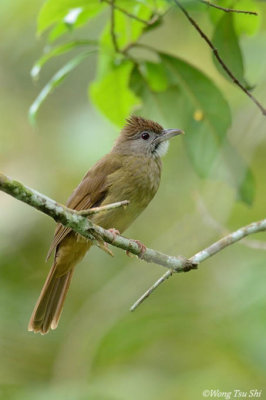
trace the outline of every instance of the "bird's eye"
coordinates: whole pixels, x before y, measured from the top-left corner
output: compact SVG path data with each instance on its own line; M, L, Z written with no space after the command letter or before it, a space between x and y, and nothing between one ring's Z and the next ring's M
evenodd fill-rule
M143 132L141 136L143 140L148 140L150 136L151 135L147 132Z

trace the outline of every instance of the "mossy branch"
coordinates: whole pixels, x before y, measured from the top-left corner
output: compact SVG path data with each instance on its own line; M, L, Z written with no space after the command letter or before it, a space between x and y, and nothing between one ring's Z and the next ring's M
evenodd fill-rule
M169 269L131 308L132 311L148 297L155 289L175 272L186 272L192 269L196 269L198 264L230 245L240 240L249 235L266 230L266 219L249 224L228 235L207 247L188 259L182 256L174 257L144 246L140 246L139 242L132 239L128 239L103 228L95 224L87 218L88 211L81 212L73 210L26 186L19 182L12 179L1 173L0 174L0 190L29 205L44 213L63 225L70 228L81 235L90 240L96 241L103 241L134 254L143 260L161 265ZM129 203L125 200L103 207L98 207L92 212L108 212L109 208L124 207Z
M186 271L192 268L196 268L195 264L190 262L186 258L181 256L177 257L173 257L145 247L145 249L136 241L132 239L128 239L103 228L95 224L81 213L87 214L87 210L82 212L73 210L28 187L19 182L8 177L0 172L0 190L4 192L48 215L56 221L78 233L88 239L95 241L103 241L117 247L136 255L147 262L152 262L174 270L178 272ZM107 208L124 207L128 202L123 201L103 207L97 207L97 212L104 212Z

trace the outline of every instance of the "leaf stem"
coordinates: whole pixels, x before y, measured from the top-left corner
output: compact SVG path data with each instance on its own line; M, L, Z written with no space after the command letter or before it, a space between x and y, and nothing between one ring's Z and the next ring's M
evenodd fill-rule
M126 10L122 8L115 4L113 0L102 0L106 3L110 5L117 10L121 12L125 15L132 19L136 19L135 20L148 26L150 26L157 22L160 17L160 16L155 14L150 20L145 20L135 15L130 13Z
M114 48L116 52L120 53L120 50L118 45L116 36L115 31L115 0L110 0L109 5L110 3L111 13L111 26L110 30L111 32L111 36Z

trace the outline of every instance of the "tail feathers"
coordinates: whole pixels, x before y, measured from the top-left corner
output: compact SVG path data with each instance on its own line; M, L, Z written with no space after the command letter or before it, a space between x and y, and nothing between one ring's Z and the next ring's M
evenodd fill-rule
M54 264L51 269L48 275L38 300L36 304L29 322L28 329L29 331L40 332L42 335L48 332L50 328L54 330L57 326L62 310L65 298L68 291L71 280L73 273L73 268L65 274L61 276L56 276L56 264Z

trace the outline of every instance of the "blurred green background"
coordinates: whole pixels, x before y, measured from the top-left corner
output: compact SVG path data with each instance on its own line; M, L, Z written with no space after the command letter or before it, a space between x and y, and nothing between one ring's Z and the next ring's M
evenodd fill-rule
M198 271L174 276L161 287L134 313L129 313L129 307L165 270L158 266L145 264L117 249L113 259L97 248L91 250L76 271L58 329L45 336L35 335L27 331L28 320L49 268L44 261L54 230L54 222L46 216L0 192L0 399L47 399L148 400L201 399L203 389L218 389L224 391L257 389L266 391L266 296L265 292L266 272L265 262L266 250L258 248L266 236L262 234L226 249L200 266ZM43 72L39 83L35 86L30 77L30 69L41 53L45 41L35 37L37 15L43 1L2 0L0 4L0 116L0 170L60 202L64 202L90 166L110 149L119 131L106 120L89 104L84 88L95 73L95 58L84 62L44 104L39 114L37 128L31 128L27 116L28 108L41 88L62 62L52 61ZM150 206L126 233L127 237L137 238L149 246L170 254L190 256L220 237L223 229L232 230L253 221L266 217L266 120L245 95L223 78L214 67L210 53L205 44L180 14L169 13L163 25L147 38L148 42L187 60L214 78L232 107L233 123L228 136L250 166L256 178L256 194L254 204L250 207L236 201L234 190L225 183L199 179L192 168L180 137L174 140L165 159L160 190ZM248 82L257 83L254 93L266 105L266 40L265 5L260 4L262 16L259 31L255 36L243 36L241 43L244 54ZM210 31L211 27L203 12L196 14L198 21ZM100 30L100 19L90 26L90 32L97 36Z

